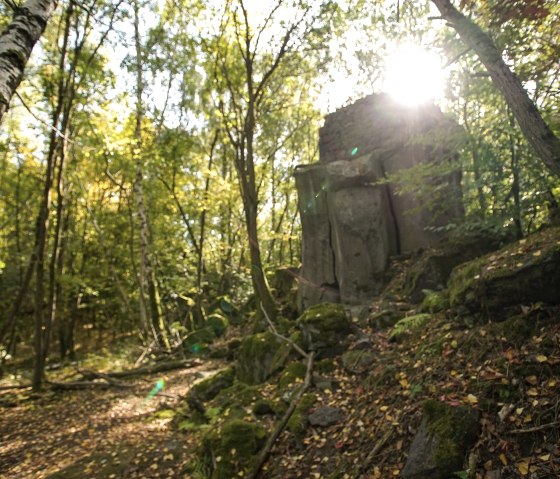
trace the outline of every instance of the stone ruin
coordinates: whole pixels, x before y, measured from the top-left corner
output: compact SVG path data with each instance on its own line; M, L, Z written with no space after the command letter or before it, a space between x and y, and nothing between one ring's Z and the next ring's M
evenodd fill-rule
M389 257L429 247L440 241L443 233L432 227L443 226L463 215L459 172L436 176L429 180L432 190L438 192L435 208L428 207L417 195L399 191L399 172L427 164L440 164L455 157L452 146L444 147L442 139L457 137L458 125L447 119L434 105L412 108L399 105L386 94L375 94L364 98L327 116L320 132L319 146L320 158L317 164L297 166L295 173L299 210L302 226L302 264L298 294L298 306L300 311L320 302L340 302L347 305L365 305L381 292L386 283Z

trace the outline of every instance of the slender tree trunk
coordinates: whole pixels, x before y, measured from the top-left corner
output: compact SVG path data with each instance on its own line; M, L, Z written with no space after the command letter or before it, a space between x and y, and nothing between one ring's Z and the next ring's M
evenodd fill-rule
M7 110L11 99L23 76L25 67L34 46L42 34L49 18L57 3L53 0L26 0L15 12L12 21L0 36L0 123Z
M46 165L45 180L39 214L37 222L36 231L35 288L35 318L34 339L35 359L32 385L34 390L41 390L46 357L45 356L46 348L45 341L48 337L45 333L44 300L45 252L46 248L49 214L51 203L51 191L54 179L58 146L58 128L64 104L65 81L63 73L66 63L73 8L71 3L66 12L63 35L62 46L58 65L59 73L57 97L51 123L53 127L49 139L49 148L46 159Z
M523 87L519 79L505 63L500 53L489 35L470 19L466 17L454 7L450 0L432 0L440 12L441 16L453 27L467 46L474 50L488 71L492 80L504 97L516 119L526 139L544 163L553 174L560 177L560 141L543 119L535 105Z
M168 347L164 326L158 287L150 251L150 239L148 217L144 202L143 185L143 160L142 125L144 114L142 97L144 88L142 66L142 59L143 55L140 34L139 3L134 1L134 30L136 57L136 114L135 141L133 155L136 160L136 170L134 186L136 201L139 233L140 255L140 267L141 295L147 294L149 302L144 301L158 345Z

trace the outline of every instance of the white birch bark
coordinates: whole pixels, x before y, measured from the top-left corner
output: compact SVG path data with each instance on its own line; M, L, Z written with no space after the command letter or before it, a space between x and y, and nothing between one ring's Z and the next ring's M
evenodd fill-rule
M56 0L27 0L22 6L17 9L11 22L6 29L0 36L0 121L7 110L11 99L23 76L24 70L33 48L45 29L48 20L56 5Z

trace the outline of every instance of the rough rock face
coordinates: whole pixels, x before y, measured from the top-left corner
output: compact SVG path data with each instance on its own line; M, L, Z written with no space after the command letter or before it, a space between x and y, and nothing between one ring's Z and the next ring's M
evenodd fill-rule
M427 401L424 406L424 415L419 429L412 443L407 462L401 476L406 479L449 479L456 471L461 471L465 455L476 439L479 429L478 412L470 408L464 407L455 407L436 401Z
M389 256L430 246L440 240L440 235L428 231L425 227L442 225L462 214L458 174L452 174L433 180L435 189L445 198L445 204L437 207L437 214L427 208L419 208L420 200L412 194L396 194L397 185L391 175L424 163L443 163L451 156L448 150L434 146L442 136L452 137L457 127L445 119L435 106L411 109L397 105L385 95L371 95L326 117L325 124L320 132L320 160L318 164L301 166L296 169L295 175L303 233L303 255L298 304L300 311L316 303L340 301L346 304L365 304L381 291L385 283L385 275Z

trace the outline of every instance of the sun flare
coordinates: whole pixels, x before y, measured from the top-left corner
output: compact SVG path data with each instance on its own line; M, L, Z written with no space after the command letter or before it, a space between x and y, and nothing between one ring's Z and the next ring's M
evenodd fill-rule
M440 58L435 54L413 44L404 44L395 47L389 54L386 60L385 79L384 83L385 91L402 104L412 106L432 101L442 95L445 80Z

